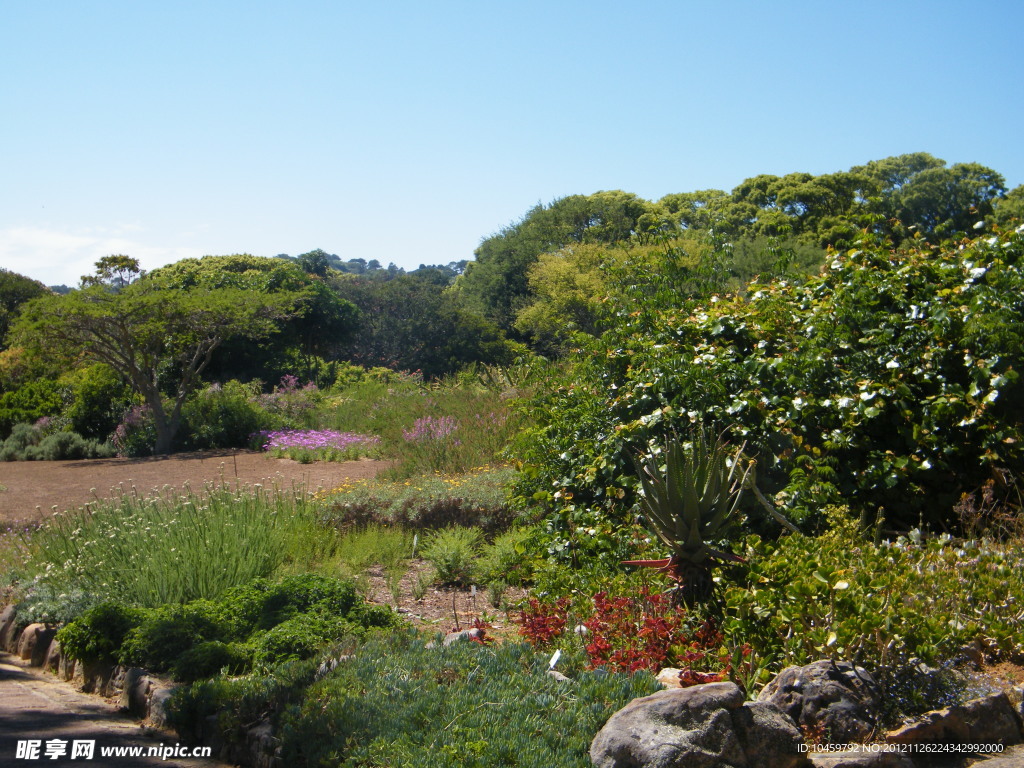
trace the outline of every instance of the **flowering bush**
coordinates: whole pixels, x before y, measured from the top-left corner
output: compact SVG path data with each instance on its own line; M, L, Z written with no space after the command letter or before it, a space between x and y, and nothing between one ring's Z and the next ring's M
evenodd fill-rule
M316 384L311 381L300 388L297 376L288 374L282 377L271 393L262 395L257 398L258 405L276 417L285 426L294 428L307 425L308 420L321 401L321 393Z
M148 455L152 455L156 441L156 427L151 408L147 405L132 405L125 414L113 433L112 441L119 457L134 457Z
M262 442L262 449L271 453L276 457L286 457L305 463L317 460L330 460L337 461L357 459L373 452L380 442L379 436L329 430L280 430L282 431L262 432L256 434Z

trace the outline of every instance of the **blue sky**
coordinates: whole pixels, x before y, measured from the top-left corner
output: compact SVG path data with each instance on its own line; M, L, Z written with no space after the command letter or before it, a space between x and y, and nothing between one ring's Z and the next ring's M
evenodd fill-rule
M52 284L74 284L102 255L128 253L150 268L188 256L235 253L295 255L318 247L346 258L376 259L408 268L469 258L481 239L519 218L533 205L570 194L620 188L648 198L712 187L728 190L756 173L832 172L891 155L923 150L951 162L980 162L1003 174L1010 189L1024 182L1024 60L1020 46L1024 7L1020 2L692 2L345 2L2 0L0 32L0 266Z

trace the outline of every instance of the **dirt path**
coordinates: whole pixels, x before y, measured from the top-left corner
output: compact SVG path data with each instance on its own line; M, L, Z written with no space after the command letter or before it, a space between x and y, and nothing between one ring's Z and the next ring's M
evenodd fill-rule
M289 459L276 459L266 454L249 451L215 451L138 459L114 459L44 462L0 462L0 525L18 521L34 521L50 514L54 505L60 510L78 507L97 498L110 498L112 490L120 486L128 490L134 485L141 495L150 495L166 486L180 488L186 485L199 492L206 484L226 482L232 486L261 483L287 489L300 485L310 490L336 487L348 479L373 477L388 464L380 461L324 462L301 464Z
M92 765L131 768L152 768L159 766L182 768L220 768L226 764L202 757L184 757L164 759L146 756L150 748L169 750L163 754L175 755L176 745L191 750L193 745L179 743L171 733L155 732L118 713L117 708L102 698L78 692L74 688L8 654L0 653L0 766L10 766L40 764L60 766ZM103 756L102 749L138 750L141 756L130 756L130 751ZM93 753L91 760L82 752L72 759L73 749L88 750L91 742ZM60 755L52 760L45 754L48 745ZM33 746L39 750L35 759L24 751Z

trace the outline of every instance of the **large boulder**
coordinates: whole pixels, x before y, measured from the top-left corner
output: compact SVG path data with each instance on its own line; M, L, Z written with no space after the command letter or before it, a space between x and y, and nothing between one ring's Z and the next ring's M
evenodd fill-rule
M807 759L801 751L803 739L796 725L773 706L760 702L746 703L744 693L734 683L713 683L682 689L669 689L632 701L613 715L592 742L590 753L593 764L599 768L795 768L806 765Z
M1005 693L998 692L951 707L926 713L914 722L890 732L886 738L889 743L898 744L929 743L956 744L997 744L1008 746L1019 744L1024 736L1019 716Z
M864 742L871 738L876 729L879 706L878 685L867 671L848 662L823 660L805 666L786 668L759 693L758 700L771 703L792 718L815 743L843 744Z

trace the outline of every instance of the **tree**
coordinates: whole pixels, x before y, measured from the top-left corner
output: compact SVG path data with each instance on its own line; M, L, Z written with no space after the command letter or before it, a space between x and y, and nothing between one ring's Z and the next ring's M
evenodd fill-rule
M47 288L41 283L25 276L0 268L0 350L5 349L4 340L11 325L21 306L31 299L48 293Z
M276 332L279 321L294 314L299 295L295 292L262 293L231 287L180 286L158 275L141 276L129 263L126 275L114 275L114 286L104 274L105 265L101 259L95 280L83 281L83 287L64 296L52 295L39 297L26 304L14 330L22 344L31 350L75 354L90 361L105 363L126 378L151 409L157 433L156 453L168 454L180 423L182 406L197 384L213 353L225 340L238 337L261 338ZM170 392L165 402L162 381ZM131 278L126 284L119 278Z
M185 259L155 271L152 275L181 288L235 288L265 295L291 291L297 298L294 311L270 344L263 338L257 343L252 337L238 336L222 345L214 356L209 370L222 378L236 377L245 379L278 377L283 373L293 373L316 379L319 368L319 358L330 357L346 342L357 321L358 311L352 303L341 298L318 273L322 270L325 275L338 274L327 266L327 258L337 259L319 250L300 255L296 261L242 254Z

